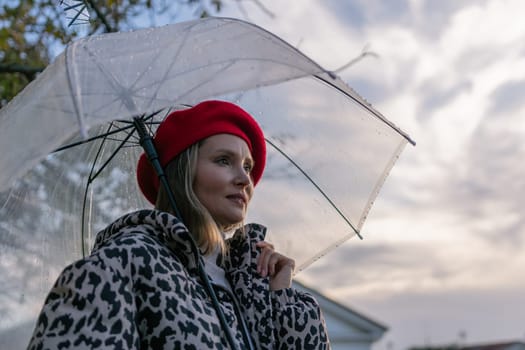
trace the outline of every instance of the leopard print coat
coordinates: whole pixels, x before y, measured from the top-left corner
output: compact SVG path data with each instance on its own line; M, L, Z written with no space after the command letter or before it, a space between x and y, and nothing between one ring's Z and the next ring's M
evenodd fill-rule
M28 349L229 349L213 306L198 275L197 263L189 245L190 234L182 223L168 213L152 210L143 210L123 216L98 234L92 254L65 268L49 293L35 327ZM290 288L270 292L268 278L261 277L255 270L259 251L254 245L265 238L265 227L253 224L246 226L244 235L239 230L227 243L231 253L224 260L225 271L235 296L220 288L216 288L218 298L239 350L248 348L240 330L242 318L256 349L330 349L324 320L316 300L308 294ZM241 315L233 306L236 301Z

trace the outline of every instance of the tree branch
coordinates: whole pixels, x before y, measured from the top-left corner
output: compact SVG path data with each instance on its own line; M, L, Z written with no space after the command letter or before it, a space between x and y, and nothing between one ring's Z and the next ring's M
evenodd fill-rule
M44 70L45 67L34 67L18 64L0 64L0 73L19 73L25 75L28 79L32 80L36 74Z
M271 18L275 18L275 14L271 11L265 6L264 5L261 1L257 0L252 0L259 8L259 9L265 13Z
M104 26L106 32L116 32L117 30L112 27L107 20L105 16L100 10L93 0L85 0L85 1L91 8L95 13Z
M251 0L261 11L271 18L275 18L275 14L270 10L262 4L262 2L258 0ZM243 0L236 0L237 6L239 10L242 14L244 18L249 19L248 14L242 3Z
M350 60L350 61L334 71L334 73L338 73L342 71L355 64L366 57L366 56L370 56L378 58L379 56L378 54L372 51L369 51L369 46L365 45L360 55L357 56Z

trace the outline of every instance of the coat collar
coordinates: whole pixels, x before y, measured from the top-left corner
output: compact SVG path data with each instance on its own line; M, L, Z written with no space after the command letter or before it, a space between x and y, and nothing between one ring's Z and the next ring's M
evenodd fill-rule
M176 217L168 213L156 210L140 210L125 215L116 220L105 229L98 233L94 245L93 252L99 249L106 243L127 232L134 231L140 231L156 238L175 252L189 269L197 269L196 258L193 252L191 243L192 237L185 225Z
M262 277L257 271L257 262L261 251L256 246L257 242L264 240L266 231L264 226L256 224L250 224L245 226L244 233L240 230L235 233L233 237L226 242L229 248L229 255L225 256L224 267L232 288L244 318L247 322L247 326L257 348L264 349L269 349L274 348L275 341L274 332L274 323L266 321L272 318L272 303L269 285L269 277Z
M97 250L107 243L130 229L138 229L143 232L155 237L172 249L182 259L189 269L196 269L197 267L195 254L194 256L191 245L192 236L184 224L176 217L168 213L157 210L138 210L124 215L98 233L94 244L93 251ZM238 269L242 267L245 269L251 265L256 242L264 240L266 230L262 225L254 224L248 224L242 229L237 230L232 237L226 240L226 245L229 251L225 259L225 268L227 273L232 270Z

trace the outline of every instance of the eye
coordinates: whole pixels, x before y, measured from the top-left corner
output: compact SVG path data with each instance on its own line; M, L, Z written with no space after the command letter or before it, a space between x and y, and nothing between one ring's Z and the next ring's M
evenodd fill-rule
M220 157L215 160L215 161L217 164L224 165L229 165L230 163L229 159L226 157Z
M253 164L251 163L246 163L244 166L244 168L246 172L246 173L250 173L253 169Z

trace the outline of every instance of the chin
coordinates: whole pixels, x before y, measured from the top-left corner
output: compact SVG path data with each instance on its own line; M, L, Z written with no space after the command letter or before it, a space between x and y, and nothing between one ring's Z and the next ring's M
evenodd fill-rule
M243 224L245 217L243 216L244 217L234 219L226 220L222 221L222 222L219 226L221 230L228 231L232 230L233 228L237 228L241 226Z

